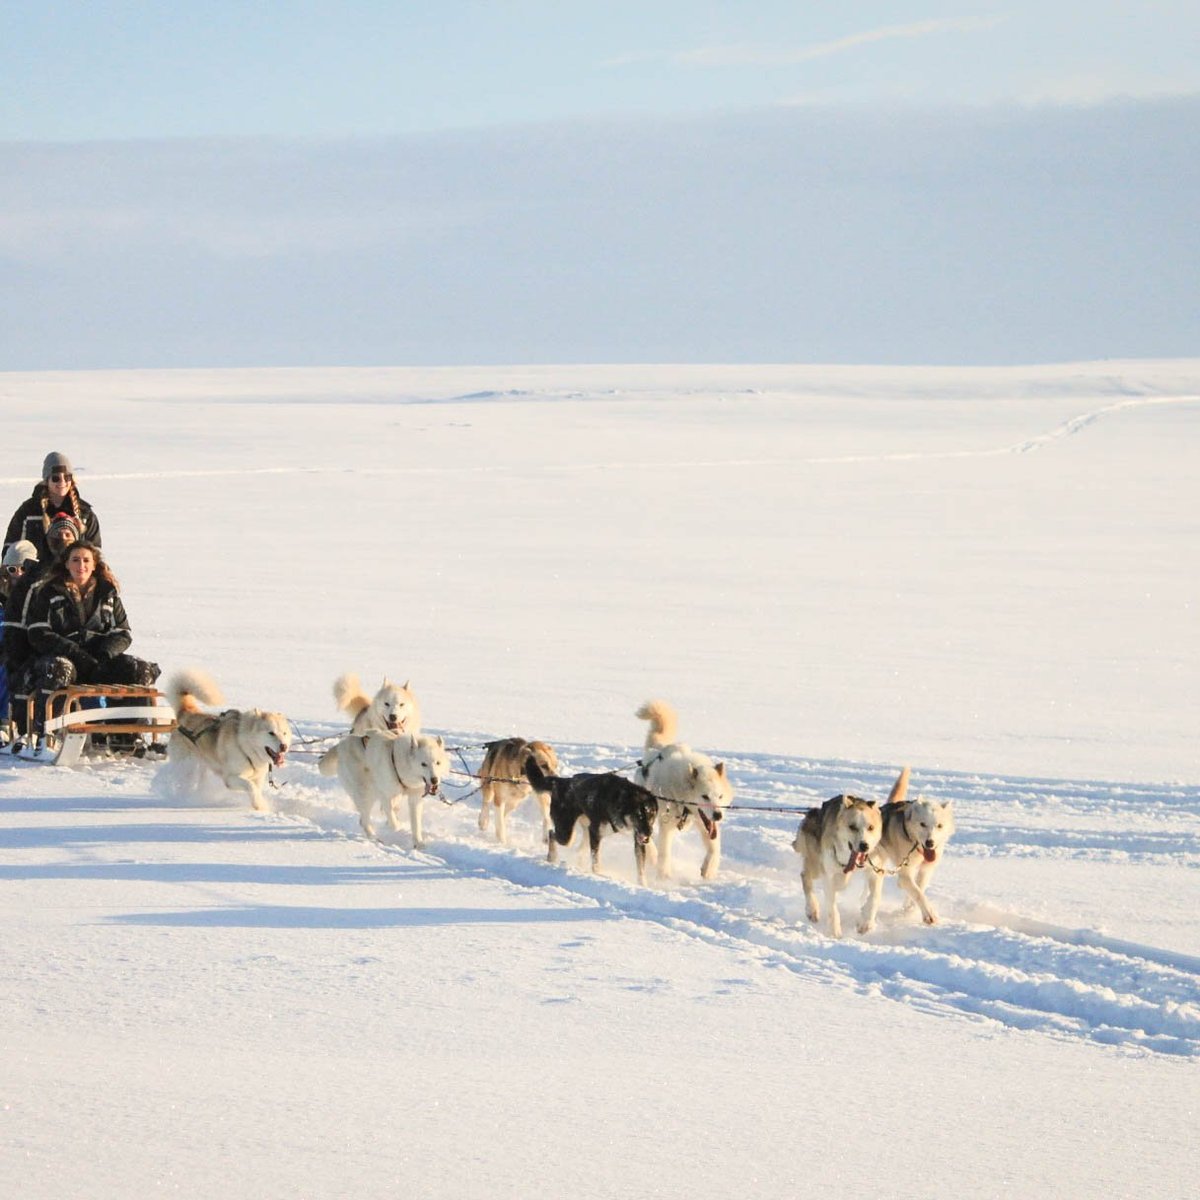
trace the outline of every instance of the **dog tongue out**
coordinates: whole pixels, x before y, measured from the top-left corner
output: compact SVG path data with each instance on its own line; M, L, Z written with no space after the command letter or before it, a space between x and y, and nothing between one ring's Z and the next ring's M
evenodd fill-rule
M932 863L936 861L936 850L931 847L924 847L922 851L924 859L927 863Z

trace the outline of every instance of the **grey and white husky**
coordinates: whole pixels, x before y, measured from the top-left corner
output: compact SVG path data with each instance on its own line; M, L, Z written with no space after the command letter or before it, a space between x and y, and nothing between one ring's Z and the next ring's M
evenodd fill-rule
M941 804L919 795L913 800L906 799L910 768L905 767L893 788L888 803L882 807L882 834L874 855L878 867L893 870L898 884L908 897L908 908L917 905L926 924L936 924L938 915L926 896L926 889L941 858L948 840L955 831L953 801ZM865 897L858 930L868 934L875 926L884 876L877 868L868 874Z
M814 923L820 921L820 903L815 892L818 881L825 880L831 934L840 938L842 930L837 903L838 893L845 888L855 871L866 866L882 835L882 815L874 800L867 800L846 794L840 794L805 812L793 843L793 849L803 856L802 879L808 919Z

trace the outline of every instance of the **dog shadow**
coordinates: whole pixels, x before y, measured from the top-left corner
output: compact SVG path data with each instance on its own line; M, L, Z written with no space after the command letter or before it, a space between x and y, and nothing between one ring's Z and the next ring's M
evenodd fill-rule
M108 923L135 926L270 929L362 929L509 924L573 924L613 920L616 916L603 910L554 907L524 907L511 909L426 907L398 908L340 908L313 906L255 905L222 908L165 912L132 912L110 917Z

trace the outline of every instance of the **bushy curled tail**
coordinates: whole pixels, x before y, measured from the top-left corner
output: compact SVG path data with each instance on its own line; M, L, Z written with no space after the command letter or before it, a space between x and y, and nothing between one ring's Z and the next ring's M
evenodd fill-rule
M211 676L200 668L187 668L172 675L167 684L166 691L169 702L176 713L193 712L201 712L201 706L217 706L224 702L220 689Z
M887 803L892 804L903 803L906 799L910 775L910 768L906 765L902 769L888 796Z
M358 676L353 673L346 673L339 677L333 685L333 694L338 708L350 714L352 719L371 704L370 697L365 694Z
M634 713L639 719L650 721L650 727L647 732L645 744L647 749L668 745L675 742L678 727L677 716L671 705L661 700L649 700Z
M335 743L332 747L323 753L318 761L319 773L324 776L335 776L338 772L338 751L340 743Z

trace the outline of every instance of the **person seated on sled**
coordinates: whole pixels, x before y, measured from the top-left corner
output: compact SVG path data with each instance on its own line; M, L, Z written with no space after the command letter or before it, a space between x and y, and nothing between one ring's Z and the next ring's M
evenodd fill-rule
M80 538L98 546L101 542L99 522L91 506L79 496L71 462L62 453L52 452L43 460L42 481L36 485L30 498L23 503L12 516L5 537L5 549L18 540L26 540L34 545L42 562L48 561L48 529L58 513L65 513L73 517L78 524Z
M29 614L34 594L49 564L60 558L64 550L79 541L79 522L65 513L58 513L46 533L46 540L49 545L49 557L46 562L26 557L24 570L14 583L4 607L4 640L0 654L3 658L11 691L12 719L15 735L11 749L13 754L20 754L29 735L28 706L30 691L29 675L34 659L33 647L29 643ZM9 547L5 557L5 562L16 546L27 546L32 550L33 542L20 541Z
M0 595L6 610L10 598L27 573L35 575L38 562L37 552L31 543L21 540L16 542L4 553L0 566ZM5 612L0 644L0 746L8 743L12 726L10 714L10 690L7 657L3 650L3 642L7 642L7 612Z
M159 666L126 653L133 639L117 583L98 546L84 541L69 547L63 557L51 565L33 594L27 628L35 658L30 673L30 686L41 698L36 710L39 724L44 714L47 695L72 684L153 685L160 673Z
M28 541L20 540L15 542L4 552L0 567L0 601L6 606L18 582L30 571L35 574L39 561L37 549Z

